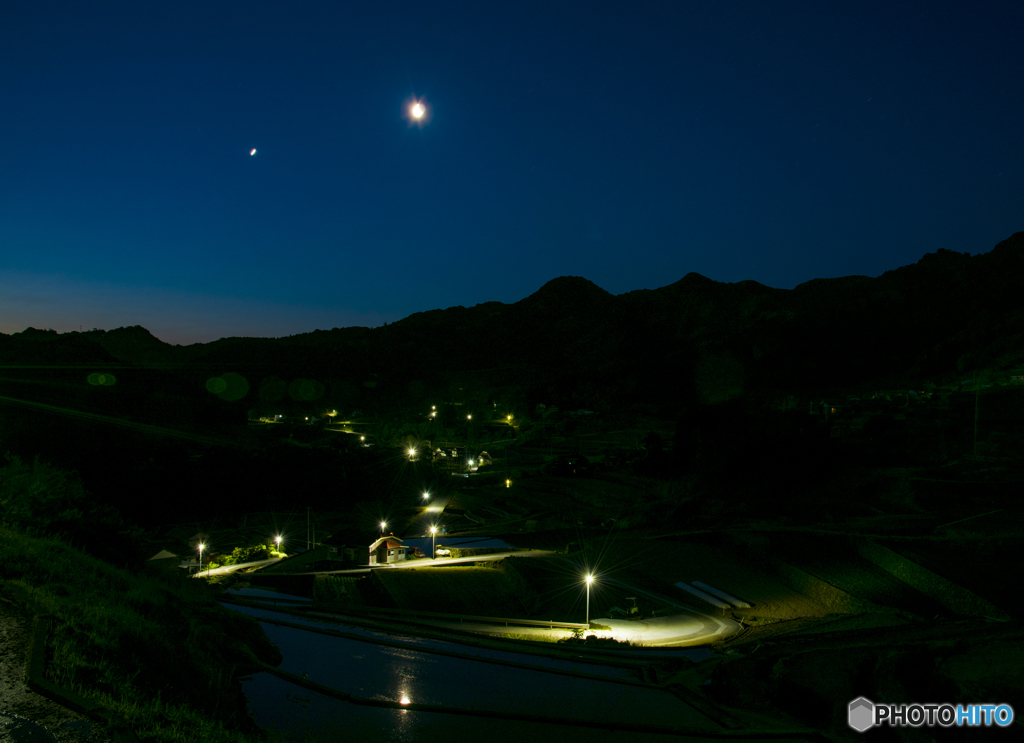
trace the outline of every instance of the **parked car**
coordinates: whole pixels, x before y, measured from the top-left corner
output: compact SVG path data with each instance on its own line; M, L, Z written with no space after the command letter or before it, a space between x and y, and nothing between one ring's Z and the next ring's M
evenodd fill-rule
M442 547L438 546L435 551L437 556L451 556L451 551Z

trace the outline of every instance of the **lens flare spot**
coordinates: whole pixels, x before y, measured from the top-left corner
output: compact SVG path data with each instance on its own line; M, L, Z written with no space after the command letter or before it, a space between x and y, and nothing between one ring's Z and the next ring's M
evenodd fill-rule
M317 380L312 380L300 378L291 382L288 386L288 394L293 399L299 401L310 401L319 399L325 393L325 388L323 384Z

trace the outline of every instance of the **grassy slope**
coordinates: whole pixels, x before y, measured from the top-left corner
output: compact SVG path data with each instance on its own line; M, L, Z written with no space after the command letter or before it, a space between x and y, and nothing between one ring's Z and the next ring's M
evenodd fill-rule
M532 592L515 570L507 569L503 563L498 563L498 567L463 567L455 566L439 568L428 567L377 572L373 577L379 578L387 592L400 608L476 615L521 617L527 615Z
M275 662L280 656L253 621L219 607L206 583L188 579L176 572L149 571L133 574L82 553L59 541L32 537L0 527L0 575L4 591L23 604L29 614L51 614L57 618L48 642L47 677L124 716L142 741L209 741L242 742L256 739L256 731L245 710L245 702L235 673L253 666L252 647L264 661Z

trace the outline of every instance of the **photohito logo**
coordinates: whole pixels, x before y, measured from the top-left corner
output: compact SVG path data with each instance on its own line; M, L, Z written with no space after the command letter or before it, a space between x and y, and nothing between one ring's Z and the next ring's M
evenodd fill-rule
M1013 707L1007 704L980 704L962 705L940 704L876 704L863 697L859 697L848 704L848 725L859 732L886 723L891 726L904 726L917 727L924 725L931 727L937 725L944 727L959 726L990 726L994 724L1001 727L1011 725L1014 715Z

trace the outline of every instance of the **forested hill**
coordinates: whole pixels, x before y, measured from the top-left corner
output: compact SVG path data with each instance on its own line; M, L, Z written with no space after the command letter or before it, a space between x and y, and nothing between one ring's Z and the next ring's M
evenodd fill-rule
M30 329L10 336L0 334L0 364L127 365L240 372L251 377L297 375L373 391L381 399L445 391L457 380L475 379L482 386L581 407L629 403L672 406L721 401L744 395L759 397L848 393L867 389L944 382L972 372L1009 373L1024 364L1024 310L1019 278L1024 275L1024 232L1019 232L980 256L941 250L875 278L856 276L808 281L791 290L774 289L755 282L721 283L693 273L666 287L612 295L582 277L558 277L513 305L496 302L420 312L385 327L320 330L283 338L228 338L205 344L170 347L140 327L61 334Z

